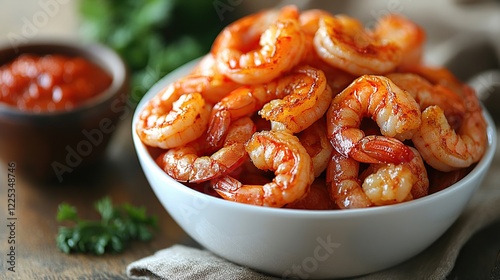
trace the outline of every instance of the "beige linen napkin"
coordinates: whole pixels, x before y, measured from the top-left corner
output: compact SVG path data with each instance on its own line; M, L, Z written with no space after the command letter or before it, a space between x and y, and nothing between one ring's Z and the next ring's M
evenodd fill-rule
M460 217L445 234L426 250L413 258L395 267L389 269L353 279L360 280L417 279L445 279L452 269L461 248L473 234L488 225L500 219L500 190L493 187L488 188L482 187L473 197ZM132 279L256 279L268 280L277 278L261 274L248 268L237 265L221 258L205 250L179 245L174 246L161 250L152 255L136 261L127 266L127 276Z

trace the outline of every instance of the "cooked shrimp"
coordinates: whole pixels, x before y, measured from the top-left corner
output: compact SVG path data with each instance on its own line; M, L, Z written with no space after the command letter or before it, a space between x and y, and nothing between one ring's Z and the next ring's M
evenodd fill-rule
M419 64L412 67L408 67L403 71L417 74L428 80L430 83L448 88L456 94L463 98L466 98L466 92L469 86L465 84L456 77L449 69L442 67L432 67L427 65Z
M403 69L417 65L422 65L422 57L425 38L425 32L421 27L403 16L396 14L389 14L378 19L377 25L372 34L381 40L392 42L397 45L401 50L402 54L402 58L398 66L399 69Z
M138 135L145 144L166 149L181 146L196 139L206 130L209 118L210 107L207 103L212 103L218 100L227 94L239 85L213 70L213 58L207 54L198 64L190 75L185 76L170 83L150 100L141 113L139 122L136 128Z
M422 123L412 139L413 143L427 163L434 168L441 171L450 171L467 167L477 162L482 157L487 145L486 122L482 114L482 108L473 89L469 88L463 92L466 96L465 102L466 110L462 126L457 130L453 129L448 122L442 109L437 106L430 106L422 112Z
M197 183L207 181L220 176L224 175L240 166L248 157L244 147L245 143L255 131L255 126L250 118L241 118L232 123L230 127L222 148L209 156L201 156L200 154L211 150L203 139L198 140L181 147L170 149L158 157L157 162L160 167L169 175L178 181Z
M362 208L370 207L373 203L371 201L362 189L361 182L359 178L359 162L349 157L340 154L334 151L328 166L327 169L327 183L330 184L328 188L331 200L341 209Z
M210 52L216 57L217 66L221 73L235 81L244 84L258 84L271 81L298 64L303 55L305 38L298 21L299 11L295 6L286 6L278 10L266 10L240 19L230 24L217 36Z
M173 91L171 87L168 87L151 99L141 113L136 127L136 131L142 142L150 146L166 149L182 146L194 140L202 135L207 128L210 115L211 107L205 101L200 93L187 93L179 96L177 91Z
M333 148L328 139L326 129L326 123L324 118L321 118L310 126L298 134L297 136L304 147L308 153L311 157L314 169L314 173L315 177L320 176L327 167Z
M398 203L419 198L428 194L429 186L429 181L425 165L420 155L416 149L410 147L414 155L412 161L399 164L373 164L362 173L368 173L360 176L363 181L362 188L365 193L374 205L385 205Z
M415 155L411 161L398 164L389 163L387 164L372 164L359 175L359 162L351 158L346 157L334 152L327 170L327 180L330 184L329 190L331 198L340 209L353 208L363 208L375 205L382 205L393 204L422 197L428 194L429 186L429 181L424 163L417 150L410 147L410 151Z
M398 67L406 67L420 62L425 35L422 29L414 23L401 16L395 15L390 15L380 18L375 30L368 30L356 19L343 15L335 16L322 16L319 22L319 27L314 38L314 46L319 56L330 64L355 75L372 74L383 74L392 71Z
M293 132L297 132L304 129L322 116L328 108L332 95L326 84L326 79L322 71L313 68L308 66L298 66L289 73L268 83L251 86L243 86L233 91L214 106L210 120L207 139L214 146L218 146L231 121L239 118L243 116L250 116L260 109L260 115L264 118L273 121L276 128L277 122L285 123L286 128ZM265 104L273 100L270 106Z
M178 88L181 92L200 92L205 100L213 105L233 90L241 85L233 81L226 76L219 72L216 66L215 59L212 54L209 53L202 58L189 75L175 82L173 86Z
M311 9L302 12L299 17L299 20L306 37L306 50L301 63L304 64L309 65L317 69L322 70L327 78L327 82L332 89L334 95L338 94L343 89L356 78L352 75L336 67L335 67L324 61L321 58L317 53L313 42L314 37L319 26L319 22L322 17L333 17L334 15L326 11L318 9Z
M411 138L420 125L421 121L421 114L419 106L410 94L402 90L386 77L369 75L360 77L334 98L327 113L327 129L330 141L335 149L345 157L349 156L361 162L374 163L398 163L408 161L413 158L413 153L401 141ZM370 117L378 124L382 136L376 135L365 136L365 132L359 128L364 117Z
M340 15L333 17L324 16L319 20L319 27L314 38L314 46L319 56L324 60L332 65L355 75L372 74L382 74L394 70L401 63L402 57L402 50L397 44L392 41L386 41L382 38L378 38L364 28L358 20L344 15Z
M321 17L326 16L333 17L334 15L326 11L318 9L309 9L301 12L299 16L299 22L302 30L306 39L305 42L305 48L303 62L301 63L309 64L320 60L322 59L318 56L314 47L314 37L319 27L319 21Z
M326 82L326 78L322 71L308 66L299 67L292 72L298 74L286 76L291 79L287 87L294 90L280 99L275 99L265 104L259 113L263 118L271 121L271 126L273 130L281 130L296 133L301 131L308 127L323 116L328 109L333 96L331 88Z
M386 205L400 203L400 202L412 200L411 193L411 189L414 181L416 181L416 175L411 172L411 170L402 164L386 164L384 165L379 165L375 172L369 175L365 180L362 185L363 190L373 204L374 205Z
M220 74L217 69L215 61L215 57L210 53L203 55L196 64L187 75L187 76L194 75L204 75L209 76L215 74Z
M314 180L314 173L311 158L296 136L286 132L278 131L262 131L254 133L247 143L245 147L252 161L257 168L264 170L272 170L275 174L275 178L269 183L262 185L245 185L236 179L230 176L223 176L213 180L213 187L222 197L228 200L249 204L273 207L282 207L300 199L308 193L310 186Z
M466 110L463 98L448 88L438 84L434 85L419 75L411 73L394 73L386 75L386 76L399 87L412 95L423 110L432 105L437 105L443 110L449 123L451 124L453 128L458 128L461 124Z
M420 154L416 148L410 147L410 148L414 154L413 160L407 163L401 163L408 167L411 171L417 177L412 187L411 192L411 196L415 199L420 198L429 194L429 188L430 186L429 177L426 166Z

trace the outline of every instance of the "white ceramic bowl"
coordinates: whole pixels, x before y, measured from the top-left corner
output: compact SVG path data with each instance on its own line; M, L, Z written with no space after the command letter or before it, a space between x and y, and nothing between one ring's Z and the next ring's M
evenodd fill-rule
M159 200L174 219L191 237L207 249L220 256L235 263L279 277L302 278L332 278L356 276L382 270L398 264L418 254L439 238L456 220L474 192L481 183L491 163L496 145L496 136L495 127L490 116L486 112L488 141L488 147L484 156L474 169L464 178L448 188L423 198L401 204L363 209L320 211L266 208L227 201L206 195L191 189L175 181L159 168L145 146L135 134L135 125L140 111L148 100L167 84L185 73L192 67L191 63L170 74L157 83L145 96L138 106L133 121L133 140L141 166L151 186Z

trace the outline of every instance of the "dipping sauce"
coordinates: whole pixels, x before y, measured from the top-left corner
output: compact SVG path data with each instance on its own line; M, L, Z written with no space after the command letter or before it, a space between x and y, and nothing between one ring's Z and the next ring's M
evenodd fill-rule
M23 111L40 112L50 112L64 110L70 110L101 93L111 85L112 77L100 67L81 57L75 57L60 55L41 55L24 54L7 64L0 67L0 102L9 104Z

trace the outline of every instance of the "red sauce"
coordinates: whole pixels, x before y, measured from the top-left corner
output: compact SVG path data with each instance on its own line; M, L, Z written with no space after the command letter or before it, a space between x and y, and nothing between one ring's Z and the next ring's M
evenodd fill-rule
M23 111L42 112L48 112L73 109L89 99L101 93L110 86L112 79L110 75L98 66L81 57L72 57L60 55L50 55L40 56L28 54L24 54L7 64L0 67L0 101L14 106Z

